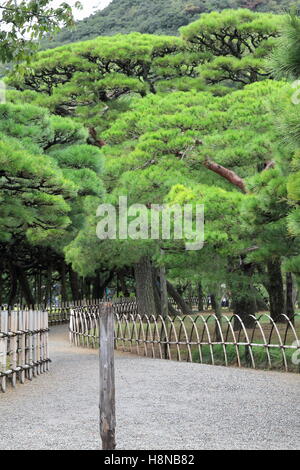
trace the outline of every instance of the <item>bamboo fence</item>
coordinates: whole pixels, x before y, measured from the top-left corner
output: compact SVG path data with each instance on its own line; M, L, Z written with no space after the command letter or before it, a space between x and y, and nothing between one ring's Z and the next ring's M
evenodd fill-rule
M114 303L114 335L115 349L122 351L153 358L203 363L218 365L271 369L281 369L287 371L299 372L300 354L300 341L299 337L300 323L300 315L295 315L294 319L289 319L286 315L282 315L281 323L275 322L268 314L263 314L257 317L253 317L255 324L254 328L246 328L241 318L235 315L222 315L218 318L215 314L202 314L168 317L149 315L142 316L132 311L133 306L128 302L129 311L125 312L126 306L122 306L122 313L118 312ZM99 305L87 305L72 308L70 318L70 342L79 347L99 347Z
M47 371L49 367L48 338L48 312L45 310L34 310L17 308L11 309L1 308L0 313L0 387L2 392L6 391L8 381L15 387L18 381L23 385L26 379L31 380L35 377Z

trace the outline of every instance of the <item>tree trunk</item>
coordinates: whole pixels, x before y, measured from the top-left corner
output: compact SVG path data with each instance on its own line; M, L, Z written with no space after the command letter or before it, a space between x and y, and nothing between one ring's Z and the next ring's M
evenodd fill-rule
M73 270L70 266L69 271L70 284L72 293L72 299L75 300L80 300L81 296L80 297L79 280L77 273L73 271Z
M90 300L91 298L91 279L89 278L84 278L83 281L83 289L84 297L86 300Z
M17 278L18 278L21 290L23 294L27 306L34 306L34 299L28 280L24 271L21 267L16 267Z
M45 305L50 304L51 306L52 300L52 267L51 263L49 263L47 271L46 287L45 298Z
M201 282L199 282L197 288L198 286L198 310L199 312L203 312L204 308L203 295L203 291Z
M293 278L292 273L288 272L287 274L286 272L286 314L289 319L293 319L295 314L293 298Z
M286 322L283 316L285 304L283 282L281 268L281 263L280 259L276 259L267 263L267 269L268 275L267 288L269 296L270 302L270 314L272 319L276 322Z
M177 291L172 284L168 281L167 282L167 288L169 295L173 298L180 309L184 315L189 315L192 313L191 310L184 300Z
M100 273L98 272L96 272L96 274L93 279L92 282L92 295L93 299L98 299L103 298L104 295L100 295L101 286L100 277Z
M60 266L61 284L61 301L63 302L67 302L68 298L67 293L66 274L66 265L63 259Z
M118 274L118 278L120 283L120 287L122 292L125 298L126 297L130 297L130 294L126 284L124 272L122 271L121 270Z
M218 320L219 320L220 326L222 329L222 321L221 310L220 299L218 299L218 297L214 292L211 296L211 299L212 309L214 312ZM220 329L217 322L215 324L215 340L218 342L220 342L222 338L221 339L221 334Z
M37 288L37 304L40 305L42 304L42 273L40 269L38 273Z
M16 271L15 266L11 265L10 268L10 290L8 300L8 304L9 306L13 306L15 304L17 295L18 285L17 275Z
M152 270L153 287L154 291L154 297L156 309L157 314L161 314L161 292L160 285L159 274L156 268L153 267Z
M4 266L0 259L0 306L2 305L3 301L3 287L4 281L3 283Z
M144 256L140 260L134 267L135 280L136 284L137 302L139 314L144 315L149 315L153 314L156 315L159 313L156 308L155 295L154 290L153 275L151 263L149 257Z
M168 316L168 294L167 287L166 270L164 265L163 264L160 268L160 287L161 307L161 314L164 318Z
M251 278L253 274L253 265L250 263L246 263L241 259L240 271L236 274L239 276L235 279L233 279L232 289L232 305L233 313L241 319L246 328L254 328L255 324L255 320L254 318L257 311L256 294L252 284ZM238 332L241 328L241 324L239 319L235 316L234 323L234 330Z

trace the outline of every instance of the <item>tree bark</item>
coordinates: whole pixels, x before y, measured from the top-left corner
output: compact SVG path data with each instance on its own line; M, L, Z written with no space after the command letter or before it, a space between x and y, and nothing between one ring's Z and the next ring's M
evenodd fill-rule
M34 306L34 298L27 278L26 274L22 268L18 266L16 268L17 277L19 281L20 287L24 297L27 306Z
M233 313L239 317L246 328L254 328L255 324L255 320L254 318L257 311L256 297L251 278L253 274L253 265L250 263L245 263L243 259L241 259L241 263L237 278L233 282L231 286L232 294L232 305ZM241 328L241 324L238 318L235 316L234 323L234 330L238 332Z
M218 296L214 293L212 294L211 295L211 299L212 309L214 312L218 320L219 320L220 326L222 329L222 323L221 310L220 299L218 299ZM215 324L215 338L217 342L220 342L222 338L221 337L221 333L217 321Z
M62 260L60 266L61 285L61 298L62 302L67 302L68 298L67 293L66 272L66 265L64 260Z
M268 291L270 303L270 317L276 322L283 323L286 321L282 315L284 313L285 305L283 281L281 269L281 263L280 258L267 262L267 268L268 278L266 286Z
M46 287L45 298L45 305L50 304L51 306L52 300L52 267L51 263L49 263L47 271Z
M295 313L293 297L293 277L292 273L288 272L286 274L286 314L288 318L293 320Z
M160 269L160 283L161 303L161 313L163 317L167 317L168 315L168 295L167 286L166 273L165 266L161 266Z
M167 282L167 288L169 295L173 298L180 309L184 315L188 315L192 314L191 310L184 300L180 295L176 289L174 287L168 280Z
M203 293L202 285L201 282L199 282L197 288L198 286L198 308L199 312L203 312L204 308Z
M15 304L17 295L18 286L18 282L16 270L14 265L10 265L10 290L8 300L8 304L9 306L13 306Z
M204 163L204 166L210 170L214 172L224 178L232 184L242 190L243 194L247 192L246 186L244 180L240 177L234 172L222 166L211 160L207 159Z
M3 303L3 284L4 284L3 280L4 268L4 264L3 264L0 259L0 307Z
M71 286L72 296L73 300L80 300L81 296L80 294L79 283L79 279L77 273L73 271L73 270L70 266L69 270L70 286Z
M145 256L140 259L140 261L134 265L134 271L136 286L137 299L138 311L140 315L156 315L161 312L158 312L156 306L154 288L152 267L149 257Z
M130 297L130 294L126 284L125 278L124 271L120 271L118 274L118 278L120 283L120 287L122 292L125 298L126 297Z

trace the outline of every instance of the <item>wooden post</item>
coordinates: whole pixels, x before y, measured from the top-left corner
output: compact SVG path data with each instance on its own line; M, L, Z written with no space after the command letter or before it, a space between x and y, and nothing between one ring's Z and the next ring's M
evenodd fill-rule
M167 320L168 316L168 295L167 288L166 271L165 266L163 263L160 267L160 279L161 301L161 316L162 314L164 324L163 331L168 328ZM162 341L164 341L164 358L168 360L168 336L166 332L164 332L162 336ZM161 250L161 255L165 255L162 249Z
M105 303L99 307L100 309L100 433L102 441L102 450L112 450L116 448L115 437L115 429L116 425L115 410L115 386L114 363L114 321L113 308L111 303Z

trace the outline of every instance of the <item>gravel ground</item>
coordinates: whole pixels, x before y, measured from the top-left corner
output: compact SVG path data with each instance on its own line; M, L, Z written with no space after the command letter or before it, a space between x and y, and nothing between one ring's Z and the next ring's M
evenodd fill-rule
M300 436L299 375L248 370L155 360L116 353L117 425L117 449L142 449L146 450L165 449L185 450L210 449L300 449ZM51 371L0 396L0 450L25 449L48 449L52 450L67 449L99 449L98 422L98 362L97 351L80 349L69 346L66 325L52 328L51 339Z

